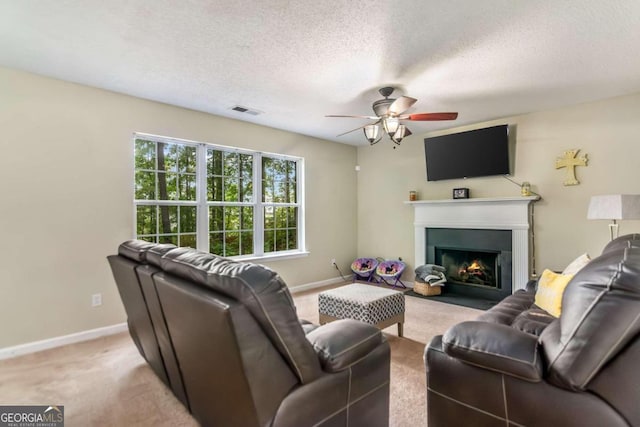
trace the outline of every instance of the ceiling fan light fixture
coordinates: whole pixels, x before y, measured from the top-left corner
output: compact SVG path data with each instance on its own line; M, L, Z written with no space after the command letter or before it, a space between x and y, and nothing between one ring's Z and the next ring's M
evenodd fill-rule
M338 117L377 120L370 124L361 126L338 135L338 137L345 135L358 130L363 129L366 138L372 146L380 141L384 135L380 130L379 124L382 123L382 127L389 138L395 145L400 145L400 141L413 134L405 125L400 124L400 120L419 121L429 121L454 120L458 117L458 112L422 113L406 113L418 100L407 96L401 96L397 98L388 98L394 91L394 87L384 87L378 90L384 98L373 102L372 106L375 116L357 115L328 115L324 117Z
M405 136L408 136L408 130L405 125L401 124L398 127L398 128L391 138L393 142L397 143L399 145L402 140Z
M363 129L365 136L370 143L372 143L378 138L379 130L379 126L375 124L371 124L364 127Z
M392 140L394 135L397 131L400 125L399 120L394 117L391 117L383 119L383 126L385 130L385 131L389 136Z

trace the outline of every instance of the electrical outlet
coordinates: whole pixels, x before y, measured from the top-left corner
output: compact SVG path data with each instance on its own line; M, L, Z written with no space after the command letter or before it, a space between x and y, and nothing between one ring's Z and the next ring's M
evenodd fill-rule
M331 264L332 266L336 264L336 259L334 258L331 259Z
M92 307L102 306L102 294L100 293L96 294L93 294L92 297Z

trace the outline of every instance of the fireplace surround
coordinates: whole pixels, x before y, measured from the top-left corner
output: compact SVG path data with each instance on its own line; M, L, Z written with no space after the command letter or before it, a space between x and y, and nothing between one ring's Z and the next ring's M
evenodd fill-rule
M471 297L497 301L501 300L512 293L512 230L445 228L426 228L426 263L442 265L446 269L445 274L448 280L444 288L444 294L455 294Z
M457 245L459 249L465 249L472 252L505 252L504 257L500 256L498 261L500 273L501 298L520 289L524 289L530 276L533 254L531 249L532 235L532 203L540 199L537 195L525 197L481 198L438 200L428 200L404 202L414 208L414 237L415 241L414 266L436 262L435 247L451 248ZM436 241L443 230L457 230L454 236L470 235L469 239L451 243ZM508 247L493 248L486 243L494 238L482 231L501 231L499 239L510 241ZM489 286L468 286L483 289ZM433 251L433 258L429 259L429 251ZM510 272L510 279L504 276ZM453 285L449 282L445 287ZM510 261L506 260L507 255Z

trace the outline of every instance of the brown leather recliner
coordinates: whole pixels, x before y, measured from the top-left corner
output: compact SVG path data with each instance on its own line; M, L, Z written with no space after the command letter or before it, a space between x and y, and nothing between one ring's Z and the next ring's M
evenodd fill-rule
M387 426L389 421L389 380L390 358L389 345L376 327L352 320L341 320L320 327L298 319L288 288L274 271L259 265L236 262L192 249L134 241L123 242L116 255L108 257L127 314L130 333L140 352L158 376L166 383L200 423L206 426Z
M484 321L463 322L451 328L442 336L434 337L426 349L428 423L430 427L462 425L475 426L640 426L640 370L637 365L640 358L640 235L628 235L615 240L606 246L602 253L574 276L563 294L561 317L552 321L536 324L541 336L523 330L521 321L510 324L485 316ZM501 308L503 318L511 308L510 318L518 319L518 311L532 308L533 295L531 291L516 295ZM533 306L534 312L526 315L531 320L540 309ZM517 305L527 298L531 303Z

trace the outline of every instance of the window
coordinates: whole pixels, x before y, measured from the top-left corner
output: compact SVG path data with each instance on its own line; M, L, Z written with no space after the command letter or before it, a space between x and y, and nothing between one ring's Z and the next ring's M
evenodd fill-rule
M172 139L137 133L134 138L135 152L135 209L136 239L194 247L225 257L258 257L300 253L304 253L301 181L303 160L299 158Z

